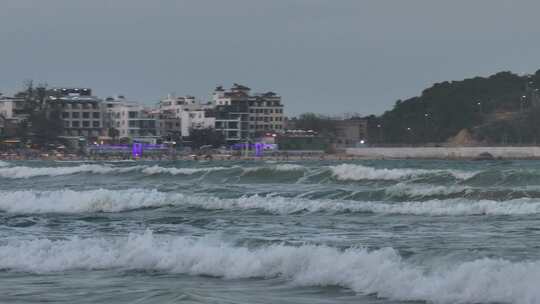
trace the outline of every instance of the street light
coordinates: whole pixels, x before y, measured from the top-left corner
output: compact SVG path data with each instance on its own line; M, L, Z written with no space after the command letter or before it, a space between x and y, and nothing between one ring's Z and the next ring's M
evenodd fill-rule
M379 135L379 143L382 143L382 128L381 124L377 124L378 131Z
M427 142L427 121L430 115L429 113L424 113L424 142L428 143Z

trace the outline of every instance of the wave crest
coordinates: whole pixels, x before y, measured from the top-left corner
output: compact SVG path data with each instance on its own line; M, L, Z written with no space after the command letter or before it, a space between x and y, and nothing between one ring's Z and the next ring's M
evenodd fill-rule
M202 172L208 172L224 170L231 169L230 167L210 167L188 168L162 167L155 165L157 166L147 167L142 170L143 173L149 175L165 174L178 175L190 175Z
M58 240L43 239L8 241L0 245L0 268L18 271L45 273L71 270L126 269L160 271L193 275L207 275L229 279L246 278L264 278L281 277L301 286L341 286L358 292L396 300L418 301L428 301L436 303L515 303L522 304L539 303L540 294L537 283L540 278L540 261L515 263L498 259L481 259L434 269L426 269L408 263L402 259L398 252L391 248L370 251L363 248L353 248L342 250L325 246L307 245L299 246L273 245L250 249L207 238L198 239L182 237L158 237L148 231L141 235L132 234L125 238L103 239L98 238Z
M102 189L97 190L81 191L66 190L50 191L24 191L2 192L2 198L0 201L0 210L12 213L74 213L97 212L114 212L169 205L176 201L182 201L184 196L181 194L172 194L161 192L154 190L136 189L120 190L115 191Z
M54 176L69 175L81 173L106 174L115 173L124 173L139 170L145 166L117 167L113 167L104 165L90 164L86 164L84 165L65 167L28 167L24 166L4 167L0 168L0 177L15 179L49 176Z
M349 164L340 164L342 165L330 166L329 168L335 178L339 180L350 180L354 181L367 180L397 180L428 175L439 174L447 174L457 179L464 180L471 178L478 173L476 172L471 172L455 170L438 170L416 169L400 168L390 169L384 168L380 169L361 165Z
M524 198L505 201L452 199L398 202L360 201L321 199L316 200L301 198L294 198L271 195L263 196L258 195L244 196L237 198L221 198L212 196L196 195L186 195L181 193L163 192L145 189L110 190L102 189L81 191L67 190L52 191L7 191L1 192L0 209L5 212L26 214L37 213L81 213L104 212L119 212L147 208L154 208L170 206L195 207L208 210L248 210L257 209L276 214L292 214L302 212L325 212L334 213L349 212L410 215L445 216L494 215L521 215L540 214L540 201Z

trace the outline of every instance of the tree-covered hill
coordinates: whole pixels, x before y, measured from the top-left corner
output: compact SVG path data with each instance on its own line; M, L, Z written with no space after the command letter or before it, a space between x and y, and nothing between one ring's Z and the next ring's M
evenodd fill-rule
M540 70L533 75L521 76L508 72L501 72L486 78L478 77L457 81L438 83L423 91L421 95L404 100L397 100L393 108L379 117L369 116L370 126L370 142L397 143L438 143L445 142L465 128L472 133L473 138L481 142L501 144L536 142L540 142L540 109L540 99L538 93L537 86L540 82Z

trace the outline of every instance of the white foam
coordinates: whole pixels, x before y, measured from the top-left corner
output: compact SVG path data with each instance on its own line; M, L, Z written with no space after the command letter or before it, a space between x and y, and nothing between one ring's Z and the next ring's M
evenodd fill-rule
M144 166L119 167L115 167L103 165L89 164L84 165L64 167L32 167L20 166L0 168L0 177L16 179L37 177L44 176L55 176L68 175L80 173L108 174L111 173L124 173L139 170Z
M294 171L300 171L305 169L305 167L301 165L295 164L288 164L284 163L286 164L279 164L268 166L263 166L251 167L243 168L243 173L248 173L262 171L281 171L285 172Z
M83 191L64 190L50 191L8 191L0 192L0 210L12 213L75 213L98 212L118 212L150 207L175 206L191 206L209 210L243 210L258 209L277 214L289 214L301 212L358 212L388 214L443 216L492 215L519 215L540 214L540 201L526 198L505 201L452 199L404 202L379 202L321 199L317 200L283 197L275 195L263 196L256 195L225 199L210 196L194 195L185 195L180 193L160 192L156 190L140 189L112 190L99 189Z
M243 197L236 199L226 199L191 197L185 202L206 209L259 209L278 214L288 214L300 212L357 212L389 214L444 216L489 215L527 215L540 213L540 202L525 198L506 201L483 200L477 201L458 199L435 200L406 202L384 202L325 200L312 200L300 198L291 198L275 196L261 196L256 195Z
M446 195L457 194L465 192L469 192L471 188L466 186L454 185L447 186L439 185L419 184L415 184L399 183L394 185L390 186L385 189L385 193L391 196L401 196L405 195L408 196L421 197L441 195Z
M225 167L208 167L186 168L162 167L156 165L154 166L145 168L141 171L145 174L150 175L162 174L181 175L190 175L203 172L207 172L223 170L232 169Z
M478 173L476 172L471 172L455 170L434 170L420 169L398 168L390 169L382 168L380 169L361 165L349 164L342 164L329 167L334 177L339 180L351 180L355 181L364 180L397 180L431 174L448 174L458 179L469 179Z
M0 247L0 268L18 271L45 273L73 270L144 270L221 277L227 279L280 277L300 286L341 286L365 294L375 294L380 297L403 301L426 301L434 303L504 303L531 304L540 302L540 289L536 286L540 280L540 261L514 262L495 259L482 259L441 266L435 269L427 269L407 263L392 247L371 251L361 248L341 250L332 247L309 245L298 246L273 245L252 249L235 246L215 239L155 236L149 231L141 235L130 235L126 238L103 239L99 238L59 240L55 241L44 239L5 241Z
M118 190L113 191L111 190L97 189L99 190L79 191L68 190L48 191L24 191L2 192L0 202L0 210L12 213L74 213L97 212L116 212L151 207L158 207L172 204L176 202L182 202L184 196L181 194L166 193L153 190L138 189Z
M295 164L279 164L274 167L274 169L277 171L300 171L305 169L305 167L301 165Z
M6 167L10 165L8 162L4 161L0 161L0 167Z

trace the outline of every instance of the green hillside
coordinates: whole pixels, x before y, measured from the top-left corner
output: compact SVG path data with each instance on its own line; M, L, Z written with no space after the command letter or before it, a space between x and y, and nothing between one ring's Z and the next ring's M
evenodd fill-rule
M439 143L446 142L461 131L465 129L471 133L474 140L480 142L498 144L512 144L540 142L540 99L538 93L537 86L540 82L540 70L533 75L521 76L508 72L501 72L486 78L480 77L458 81L438 83L423 91L422 95L404 100L398 100L392 109L378 117L370 116L370 142L391 143L407 143L411 144L428 143Z

